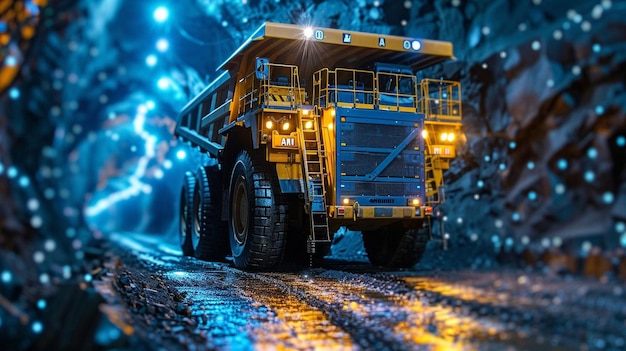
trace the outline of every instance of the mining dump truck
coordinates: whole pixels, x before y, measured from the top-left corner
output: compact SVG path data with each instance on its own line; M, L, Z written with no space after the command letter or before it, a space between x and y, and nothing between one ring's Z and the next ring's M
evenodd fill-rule
M284 256L316 258L327 254L335 232L341 227L361 232L368 257L373 265L392 267L411 267L421 258L430 235L424 228L435 206L443 200L443 171L449 167L461 129L461 94L459 82L421 77L425 68L453 58L452 44L447 42L333 29L273 23L265 23L218 68L219 75L183 108L177 120L175 136L209 156L212 161L185 175L180 198L180 242L183 254L206 260L221 260L231 255L235 266L244 269L270 269L280 263Z

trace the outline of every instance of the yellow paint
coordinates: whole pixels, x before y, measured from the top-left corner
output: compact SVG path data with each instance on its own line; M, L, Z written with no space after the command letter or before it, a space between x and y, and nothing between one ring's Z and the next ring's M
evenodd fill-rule
M300 163L276 163L276 168L278 179L283 180L287 180L302 179L302 169Z

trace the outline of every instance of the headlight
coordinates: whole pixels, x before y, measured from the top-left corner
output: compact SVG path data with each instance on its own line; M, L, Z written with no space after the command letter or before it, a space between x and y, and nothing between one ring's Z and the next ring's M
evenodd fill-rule
M421 134L424 139L426 139L428 136L428 131L426 130L422 130Z
M444 133L446 132L442 133L440 137L441 139L441 141L447 141L448 139L448 133Z
M350 199L348 198L344 198L343 197L342 202L344 205L349 205L350 203Z
M269 120L267 120L265 124L265 126L267 129L271 129L275 126L274 125L273 121Z
M455 138L455 134L453 133L449 133L448 136L448 141L450 142L454 141Z
M288 122L284 122L282 125L282 130L284 131L288 131L290 127L290 123Z

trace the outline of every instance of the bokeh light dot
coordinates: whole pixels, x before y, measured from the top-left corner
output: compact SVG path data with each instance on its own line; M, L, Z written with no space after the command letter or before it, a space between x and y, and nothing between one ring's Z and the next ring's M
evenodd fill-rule
M603 13L603 9L602 5L598 4L594 6L594 7L592 10L592 18L596 19L600 19L601 18Z
M503 227L503 221L500 219L496 219L494 223L495 227L499 229Z
M552 87L554 86L554 80L552 79L548 79L546 82L546 86L551 88Z
M183 150L179 150L178 152L177 150L176 156L179 160L183 160L185 159L187 155L185 151Z
M12 280L12 274L11 272L7 270L3 270L0 277L2 282L6 284L10 283Z
M535 167L535 163L533 161L529 161L527 164L527 168L530 170L533 170Z
M165 159L163 163L163 167L166 169L171 169L173 165L172 161L168 159Z
M52 239L47 239L44 243L44 248L46 251L51 252L55 250L56 248L56 242Z
M41 227L43 223L43 221L41 217L37 215L31 217L30 223L33 228L37 229Z
M563 32L559 29L558 29L553 32L553 38L556 40L558 40L562 39L563 35Z
M505 58L507 57L507 52L505 51L501 51L500 53L500 57L504 59Z
M528 194L528 199L531 201L533 201L537 199L537 193L534 191L530 191Z
M499 166L500 171L502 171L506 170L506 164L504 163L500 163Z
M532 49L536 51L540 50L541 46L541 43L540 42L535 40L535 41L532 42L531 47Z
M85 274L83 278L85 282L89 283L90 282L91 282L93 278L91 274L87 273L88 274Z
M479 200L480 199L480 195L478 194L474 194L474 198L475 200Z
M595 179L595 174L593 171L589 170L586 170L584 174L584 180L589 183L593 182Z
M616 144L618 147L622 147L626 146L626 137L622 135L621 135L616 138Z
M39 264L43 263L45 259L45 255L44 253L40 251L35 251L33 255L33 261L38 264Z
M589 32L591 29L591 23L588 21L586 20L581 23L581 29L585 32Z
M161 52L164 52L168 50L169 48L169 42L167 39L163 38L162 38L158 40L157 39L156 46L157 50Z
M572 68L572 74L576 75L580 75L581 74L581 70L580 66L576 65L575 64Z
M618 221L620 222L616 222L615 226L615 230L617 233L621 233L625 231L626 229L626 224L624 222Z
M452 3L451 3L453 7L457 7L461 5L461 0L452 0Z
M516 222L520 221L521 217L519 213L518 212L514 212L511 217L514 222Z
M43 325L40 321L36 321L32 324L31 328L34 334L40 334L43 330Z
M9 91L9 97L14 100L18 99L20 96L20 90L18 88L12 87Z
M521 31L525 31L527 29L527 25L524 23L520 23L518 26L518 30Z
M515 149L516 147L516 143L515 141L511 141L509 144L509 148L511 149Z
M560 158L557 162L557 166L559 170L563 170L567 169L568 165L568 163L566 159Z
M481 188L485 185L484 184L483 180L478 180L477 182L477 186L480 188Z
M39 299L37 302L37 307L42 310L45 309L47 304L46 305L46 300L42 299Z
M486 162L490 162L491 158L490 155L485 155L484 157L484 161Z
M602 196L602 199L605 204L609 204L613 203L614 199L614 196L612 192L608 191L606 192L604 192Z
M12 166L10 166L7 170L7 176L10 178L15 178L18 174L18 172L16 168Z
M597 115L601 115L604 114L605 110L603 106L601 105L599 105L595 107L595 112Z
M602 7L607 10L611 8L612 6L612 1L610 0L602 0Z
M42 284L46 284L50 283L50 277L47 273L43 273L39 275L39 282Z
M626 248L626 233L625 233L620 236L620 242L621 246Z
M34 198L28 199L27 206L30 211L34 211L38 210L40 205L38 200Z
M596 159L598 155L597 149L593 147L592 147L587 150L587 156L591 159Z
M566 189L564 185L562 184L557 184L555 187L555 192L557 195L561 195L565 193L565 189Z

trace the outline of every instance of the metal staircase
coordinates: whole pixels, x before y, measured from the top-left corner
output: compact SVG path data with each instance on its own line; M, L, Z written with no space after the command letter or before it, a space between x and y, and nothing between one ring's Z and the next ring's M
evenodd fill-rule
M319 116L315 113L311 112L307 116L303 115L300 120L300 140L303 172L306 188L306 210L309 215L310 228L307 248L308 254L314 254L316 243L330 243L331 239L328 226L328 217L326 207L325 172L324 170L325 152L320 136L318 125Z

